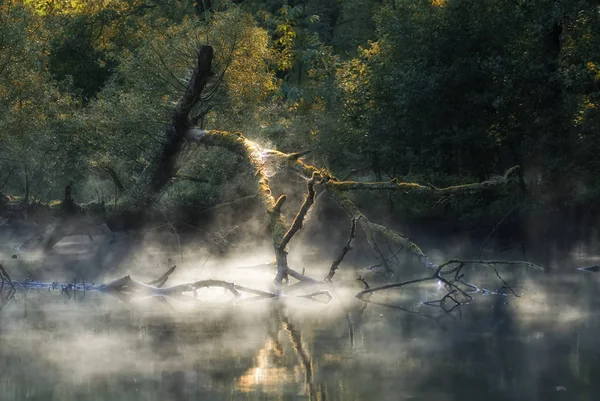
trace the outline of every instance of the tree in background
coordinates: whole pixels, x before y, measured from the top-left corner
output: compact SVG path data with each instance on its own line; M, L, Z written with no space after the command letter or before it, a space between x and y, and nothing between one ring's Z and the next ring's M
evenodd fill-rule
M417 177L439 186L469 179L484 180L515 164L520 164L520 190L547 208L567 208L576 204L593 204L597 197L598 103L600 62L598 4L592 1L527 0L518 2L495 0L474 3L466 0L426 1L315 1L120 1L90 2L86 1L6 1L1 4L0 89L1 160L5 193L45 200L59 198L65 181L73 180L84 201L99 197L90 189L95 185L120 195L137 186L154 157L171 114L193 69L194 55L201 44L209 43L216 49L215 72L218 76L207 89L202 108L195 111L199 127L242 131L252 138L286 151L313 149L312 157L339 175L360 174L367 178L382 179ZM214 150L184 150L175 167L176 176L161 199L170 204L199 203L207 207L232 194L250 194L243 178L236 182L239 159ZM211 168L215 159L222 168ZM228 190L216 189L225 182Z

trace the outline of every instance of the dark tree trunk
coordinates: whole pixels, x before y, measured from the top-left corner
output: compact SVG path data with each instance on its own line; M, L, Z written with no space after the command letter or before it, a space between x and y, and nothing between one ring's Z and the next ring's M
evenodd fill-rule
M136 210L146 210L152 206L155 196L165 188L176 172L176 161L185 140L185 136L188 131L196 122L190 114L191 110L200 102L202 93L208 81L213 74L212 69L213 49L209 46L203 46L198 54L196 67L186 90L174 110L171 122L165 131L162 143L151 163L145 170L138 186L134 189L133 198Z

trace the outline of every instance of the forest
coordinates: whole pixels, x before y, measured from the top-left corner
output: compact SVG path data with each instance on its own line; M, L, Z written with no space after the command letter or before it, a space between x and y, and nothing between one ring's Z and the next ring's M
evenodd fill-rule
M200 44L214 47L214 78L199 110L193 110L199 128L237 132L284 152L311 151L310 158L342 178L415 181L441 187L464 182L483 181L519 165L517 193L496 204L485 198L423 207L417 200L384 199L393 212L406 216L464 217L474 219L501 217L511 202L526 200L529 208L566 213L584 209L595 213L598 194L596 155L598 151L600 57L598 9L595 1L311 1L204 1L31 1L4 1L1 7L0 90L2 111L0 115L0 181L3 205L12 203L53 205L62 200L65 186L71 183L76 202L103 204L106 209L126 207L127 199L154 157L171 114L187 84ZM235 156L212 149L183 149L176 171L157 201L161 207L186 211L193 219L190 203L197 210L255 193Z
M596 227L600 206L600 1L591 0L0 0L0 371L0 394L12 399L189 399L251 399L360 399L478 399L477 390L491 400L526 399L593 399L599 389L592 379L600 367L593 333L600 325L593 288L600 246ZM66 356L71 347L99 365L92 370L81 357L71 364ZM477 372L481 357L494 359L488 376ZM445 375L440 386L430 386L437 369ZM21 349L28 347L43 356L43 364ZM200 305L201 312L182 311L181 305ZM531 361L546 357L548 366L538 367ZM363 369L385 384L379 389ZM53 373L43 373L43 366L59 367ZM42 332L52 336L47 350ZM389 356L380 346L391 341ZM550 358L543 350L561 349ZM25 379L33 371L38 384ZM116 378L130 371L132 380ZM124 352L133 346L138 356Z

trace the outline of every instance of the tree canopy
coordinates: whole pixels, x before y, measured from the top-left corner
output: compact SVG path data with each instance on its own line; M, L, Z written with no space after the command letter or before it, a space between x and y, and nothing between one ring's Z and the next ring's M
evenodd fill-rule
M26 202L50 202L61 197L64 186L72 181L79 199L122 202L124 190L134 187L151 163L171 114L192 72L198 48L207 43L215 49L214 78L206 89L201 109L193 111L199 128L244 132L248 138L287 152L310 149L314 159L340 177L353 175L376 180L417 178L434 186L444 186L467 180L485 181L519 164L519 197L530 197L538 207L563 210L582 205L596 205L600 189L597 182L600 120L600 9L596 1L525 0L519 1L418 0L414 1L316 0L224 1L65 1L7 0L0 2L0 192ZM232 196L253 194L254 189L239 171L241 158L219 149L184 149L173 180L159 201L175 205L211 206ZM451 202L434 213L474 213L473 204L452 206ZM417 202L409 206L390 197L390 203L410 214L424 212ZM475 206L490 203L478 198Z

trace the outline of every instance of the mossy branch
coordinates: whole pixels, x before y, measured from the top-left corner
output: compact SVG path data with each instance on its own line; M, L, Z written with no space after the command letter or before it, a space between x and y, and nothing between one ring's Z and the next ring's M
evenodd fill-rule
M402 248L418 257L422 264L428 268L434 270L436 269L436 265L430 261L420 248L408 237L389 228L379 224L371 222L348 197L345 193L339 191L334 187L326 187L328 191L333 198L341 207L351 219L359 218L358 223L361 229L365 232L367 239L377 258L383 265L388 275L392 275L393 271L387 262L386 258L376 241L378 235L398 245L402 246Z
M275 254L277 267L276 284L287 282L289 275L301 281L309 281L313 280L289 268L287 261L287 252L285 248L291 239L301 228L304 220L314 201L315 195L314 187L317 175L316 170L310 174L307 186L308 192L303 204L289 229L283 219L281 213L282 207L286 200L286 196L282 195L276 200L273 196L265 166L267 158L273 158L287 164L297 162L305 152L290 155L273 150L263 148L256 143L247 139L240 133L233 133L213 130L209 131L193 129L189 131L187 136L188 140L210 146L222 147L247 158L253 168L259 196L270 218L270 228Z
M325 186L334 188L339 191L366 190L386 190L401 191L406 194L413 193L444 197L445 196L469 194L504 186L509 182L511 178L518 170L520 166L515 166L507 170L504 175L482 182L458 185L442 188L432 187L410 182L401 182L396 179L385 182L370 182L348 181L342 181L330 180L326 182Z

